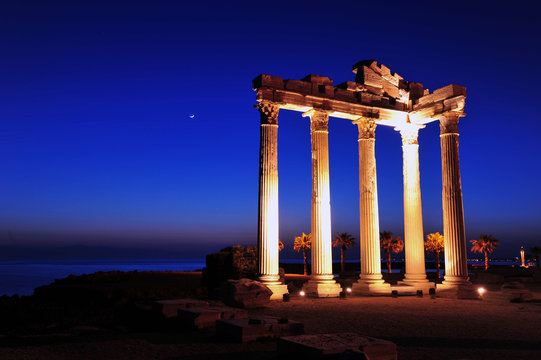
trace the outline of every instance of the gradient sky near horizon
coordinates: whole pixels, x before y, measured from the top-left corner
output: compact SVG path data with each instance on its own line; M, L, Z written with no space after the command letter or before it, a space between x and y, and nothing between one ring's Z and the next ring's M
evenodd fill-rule
M466 117L460 120L460 155L467 238L472 239L489 232L501 241L500 255L517 256L520 246L540 245L541 195L539 88L541 81L539 3L516 1L512 3L457 1L451 3L388 1L295 2L175 1L3 1L0 5L0 245L105 245L143 247L193 246L193 242L227 246L234 243L255 244L257 231L259 124L251 82L260 72L297 80L311 73L328 76L337 84L355 78L350 67L359 60L376 59L408 80L420 82L432 90L454 83L467 86ZM279 117L280 237L288 245L296 234L310 231L311 168L309 120L296 113L282 110ZM357 130L349 121L331 118L329 128L331 198L333 232L359 233ZM402 160L400 135L391 128L380 127L375 131L381 229L403 235ZM419 133L424 232L442 231L439 128L434 122Z

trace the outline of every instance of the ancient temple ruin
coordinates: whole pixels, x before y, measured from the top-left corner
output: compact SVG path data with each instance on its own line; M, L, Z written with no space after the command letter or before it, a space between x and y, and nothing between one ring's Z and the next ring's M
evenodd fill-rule
M312 258L312 274L304 289L309 295L321 297L336 297L342 289L334 280L332 271L330 190L329 182L328 131L329 116L349 120L357 126L359 147L360 235L361 275L353 287L353 294L387 294L391 292L390 285L382 280L381 268L375 149L375 130L378 125L391 126L401 134L403 154L405 256L406 273L402 284L420 290L427 290L435 285L426 280L419 168L419 155L418 132L431 122L439 121L440 127L443 190L442 195L445 248L445 279L436 290L456 292L471 287L468 277L458 146L458 121L464 115L466 87L452 84L431 92L419 83L406 81L384 65L371 59L354 64L355 82L349 81L334 86L332 80L325 76L309 75L301 80L285 80L280 77L262 74L253 80L253 87L257 92L257 104L261 117L258 237L260 280L273 291L273 298L281 298L288 288L279 282L279 225L277 149L278 114L280 109L297 111L310 119L312 154L312 204L311 208Z

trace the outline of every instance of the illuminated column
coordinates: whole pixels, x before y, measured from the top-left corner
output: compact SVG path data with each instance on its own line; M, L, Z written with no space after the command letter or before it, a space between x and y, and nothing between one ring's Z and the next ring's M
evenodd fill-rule
M403 160L404 216L405 265L406 269L404 281L400 282L406 284L415 286L422 290L427 289L431 286L426 277L422 209L420 182L419 159L418 130L425 127L409 123L406 123L395 129L400 132L402 139Z
M383 292L386 293L390 292L390 285L383 282L381 271L378 201L377 194L377 184L375 150L375 131L376 125L375 120L367 118L360 118L353 123L358 125L359 135L358 139L359 147L359 179L360 201L360 241L361 271L360 278L353 286L353 293L358 295Z
M332 245L330 199L329 168L328 133L328 113L316 110L311 110L302 115L310 117L311 140L312 148L312 193L311 216L311 265L312 273L309 281L305 287L305 291L308 295L320 297L338 297L341 290L340 285L335 282L332 267Z
M445 274L443 286L438 286L438 290L446 288L460 287L462 285L470 285L468 275L463 208L462 194L459 161L458 121L460 116L464 116L463 113L450 112L444 114L439 117L441 134L440 133L442 166L442 181L443 189L442 193L443 215L444 246L445 256Z
M287 293L287 286L281 284L279 274L279 252L278 248L279 236L278 197L277 145L278 119L279 106L265 102L256 105L260 112L261 117L260 138L259 195L258 232L258 260L259 280L274 292L271 299L282 299L283 294Z

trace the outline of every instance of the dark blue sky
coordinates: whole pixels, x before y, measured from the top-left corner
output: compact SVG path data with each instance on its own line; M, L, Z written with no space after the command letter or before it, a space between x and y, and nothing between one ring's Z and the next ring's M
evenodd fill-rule
M430 2L294 2L234 2L128 1L57 2L2 1L0 13L0 245L29 244L105 245L165 248L217 243L217 248L234 243L256 243L257 225L259 119L250 80L261 73L299 79L310 73L329 76L336 84L355 79L350 67L361 59L376 59L410 81L420 82L432 90L453 83L467 86L466 115L460 122L460 152L467 238L476 238L481 232L494 234L501 242L500 255L517 255L520 246L540 245L539 234L541 192L539 90L540 76L539 4L456 1L441 6ZM311 163L308 118L283 110L279 117L280 237L289 246L296 234L310 231ZM359 236L357 129L346 120L331 118L329 134L333 233L346 231ZM392 128L377 127L376 144L381 229L403 234L401 139ZM435 122L420 132L421 180L425 233L442 230L439 128ZM358 258L358 249L349 255Z

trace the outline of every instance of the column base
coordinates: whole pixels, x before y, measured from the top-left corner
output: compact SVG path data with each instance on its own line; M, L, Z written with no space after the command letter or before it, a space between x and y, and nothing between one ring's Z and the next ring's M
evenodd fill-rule
M340 293L342 290L341 286L333 280L326 280L320 281L311 279L302 287L307 296L312 297L339 297Z
M477 300L481 298L477 290L469 281L465 283L445 283L445 280L442 284L438 284L436 288L436 295L437 297L457 299L472 299Z
M390 284L386 283L382 280L366 280L360 279L352 285L352 295L359 296L370 296L391 295L392 292Z
M424 295L429 294L430 288L436 288L436 284L427 280L425 275L424 279L415 280L411 279L404 279L403 281L399 281L398 280L397 285L402 286L400 285L405 285L413 287L416 291L418 290L422 290Z
M264 285L272 291L272 296L271 294L270 300L283 300L283 296L284 294L288 294L288 290L287 285L277 282L268 283L262 282L263 286Z

